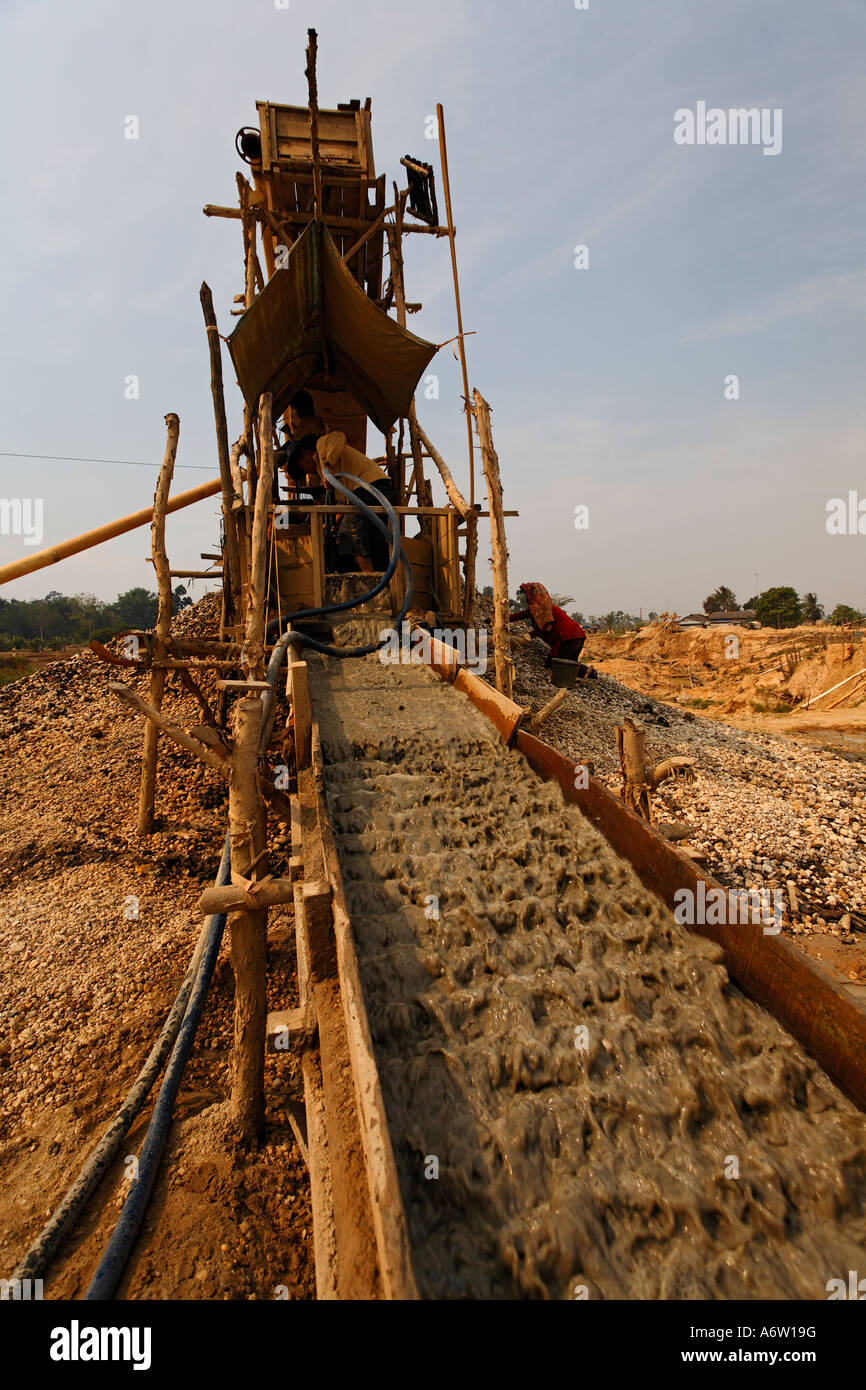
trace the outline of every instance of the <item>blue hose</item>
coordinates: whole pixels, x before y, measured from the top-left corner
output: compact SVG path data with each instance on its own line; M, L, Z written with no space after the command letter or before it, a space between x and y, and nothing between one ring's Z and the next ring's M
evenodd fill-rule
M118 1220L85 1296L85 1302L112 1299L121 1280L148 1206L168 1133L172 1110L187 1059L191 1049L219 951L226 922L226 913L211 915L209 930L192 993L170 1058L139 1157L138 1173L125 1200ZM230 844L227 833L217 881L217 886L226 886L231 881Z

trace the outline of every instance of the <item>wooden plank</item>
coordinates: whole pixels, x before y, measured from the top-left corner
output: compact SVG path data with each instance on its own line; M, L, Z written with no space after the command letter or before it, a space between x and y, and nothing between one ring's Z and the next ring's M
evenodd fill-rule
M306 662L299 661L292 664L291 675L292 680L291 693L294 722L294 733L296 757L296 766L299 773L310 766L311 750L311 730L312 714L307 667Z
M310 977L314 984L334 977L336 973L336 955L334 945L331 905L331 887L329 882L320 880L311 882L301 880L294 883L295 916L302 919L307 940Z
M365 1166L384 1298L390 1299L416 1299L418 1295L412 1265L406 1221L366 1008L338 856L324 794L324 774L318 723L313 724L313 762L324 863L332 891L333 918L341 996L351 1072L366 1161Z
M510 742L523 716L523 708L502 694L479 677L461 667L453 683L455 688L468 695L477 708L489 718L506 742Z
M320 607L324 606L325 584L324 536L321 522L313 521L310 533L312 548L312 567L313 607Z
M323 1077L319 1049L313 1048L302 1051L301 1061L308 1146L314 1255L317 1299L332 1300L337 1298L337 1255L331 1168L328 1146ZM306 937L301 925L295 923L299 1000L304 1011L313 1013Z
M378 1264L374 1222L370 1204L361 1121L359 1117L337 965L330 881L324 874L324 848L318 787L312 767L298 773L304 858L311 884L297 884L295 925L304 942L305 967L318 1030L325 1137L330 1173L334 1239L336 1296L342 1299L377 1299L383 1297L383 1284Z

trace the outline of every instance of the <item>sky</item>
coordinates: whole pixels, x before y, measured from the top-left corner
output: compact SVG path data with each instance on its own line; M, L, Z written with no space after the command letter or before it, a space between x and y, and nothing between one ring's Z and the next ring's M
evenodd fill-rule
M45 546L151 503L170 410L181 417L176 490L192 487L216 472L215 438L199 284L210 283L222 333L244 281L239 223L203 217L203 204L235 202L235 130L256 120L256 99L304 105L306 28L318 29L320 104L371 96L376 167L403 183L402 154L440 164L428 117L443 102L470 383L489 400L509 522L510 584L538 579L584 612L694 610L717 585L728 584L741 601L776 583L866 609L866 393L865 388L866 9L861 0L662 0L536 0L369 0L189 0L120 6L114 0L0 2L3 212L0 221L0 498L42 499ZM84 592L108 599L137 584L154 588L147 527L3 587L3 598ZM448 242L413 236L406 247L407 298L424 304L409 326L437 344L457 332ZM459 368L452 346L433 359L440 397L417 396L419 419L467 492L468 462ZM778 154L760 144L676 143L677 113L698 106L776 111ZM174 568L196 568L218 537L215 499L168 518L168 550ZM863 502L863 534L828 535L827 503L852 492ZM241 398L225 356L230 438L240 433ZM0 534L0 564L31 551L20 535ZM40 460L23 454L128 461L146 466ZM478 584L490 583L489 546L481 543ZM127 116L138 117L139 139L124 138ZM127 377L138 377L139 399L126 399Z

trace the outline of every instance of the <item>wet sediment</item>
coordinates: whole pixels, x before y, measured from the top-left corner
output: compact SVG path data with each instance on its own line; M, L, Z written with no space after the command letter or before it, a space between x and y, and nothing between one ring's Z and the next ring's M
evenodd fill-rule
M326 763L327 789L420 1289L432 1298L754 1298L825 1299L827 1281L862 1267L866 1242L866 1120L772 1017L742 996L729 979L718 947L680 927L584 818L501 742L470 702L421 667L384 665L366 661L311 663L312 683Z

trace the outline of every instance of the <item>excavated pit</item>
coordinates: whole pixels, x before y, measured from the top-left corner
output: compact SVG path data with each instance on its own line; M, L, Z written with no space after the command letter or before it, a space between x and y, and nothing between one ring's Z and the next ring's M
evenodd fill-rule
M866 1120L777 1022L731 985L719 948L680 926L557 788L542 782L465 698L420 666L383 665L374 657L355 661L311 660L311 682L321 730L328 795L420 1289L429 1298L825 1299L827 1281L862 1267L866 1240ZM343 626L343 641L364 640L360 624Z

